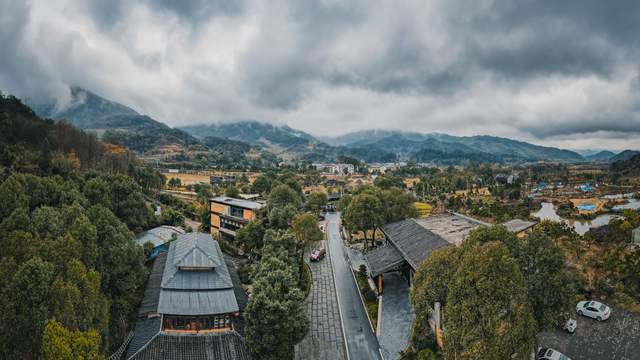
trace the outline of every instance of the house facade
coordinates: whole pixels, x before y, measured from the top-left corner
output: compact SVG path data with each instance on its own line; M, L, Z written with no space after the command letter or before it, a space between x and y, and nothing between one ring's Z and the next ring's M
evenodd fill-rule
M205 233L189 233L178 235L177 239L170 243L168 251L157 255L138 314L139 318L130 344L127 351L126 359L168 359L199 358L199 351L204 355L211 353L233 354L229 357L220 357L220 359L246 359L246 355L242 338L242 321L241 314L247 302L247 297L240 285L232 260L223 254L218 243ZM179 347L190 341L192 350L185 352Z
M222 196L210 199L210 203L211 221L210 225L212 237L217 240L223 240L231 242L235 241L236 231L241 228L250 221L255 220L257 215L257 211L264 207L264 204L259 202Z

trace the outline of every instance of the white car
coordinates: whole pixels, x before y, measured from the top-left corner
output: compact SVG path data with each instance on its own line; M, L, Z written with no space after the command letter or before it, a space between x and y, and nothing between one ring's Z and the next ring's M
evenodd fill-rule
M538 360L571 360L570 358L556 350L551 348L542 348L538 350L537 359Z
M593 318L599 321L607 320L610 317L611 311L610 307L597 301L581 301L576 305L576 310L579 315Z

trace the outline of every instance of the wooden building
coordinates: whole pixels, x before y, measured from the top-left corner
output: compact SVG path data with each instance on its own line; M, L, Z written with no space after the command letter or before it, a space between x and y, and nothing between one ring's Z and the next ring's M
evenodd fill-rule
M232 242L235 240L236 231L250 221L256 219L256 212L262 208L264 204L259 202L222 196L210 199L211 223L210 222L211 234L214 239Z

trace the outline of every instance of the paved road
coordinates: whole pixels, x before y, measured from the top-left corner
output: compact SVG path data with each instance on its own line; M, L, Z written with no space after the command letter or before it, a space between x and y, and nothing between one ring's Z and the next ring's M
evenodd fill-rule
M538 343L540 347L553 347L573 359L586 360L600 360L604 359L619 360L633 360L640 359L640 315L612 307L612 315L607 321L601 322L588 318L576 315L571 316L578 321L576 332L572 334L559 330L545 332L538 334Z
M376 337L371 328L359 295L357 286L351 274L351 270L346 260L346 256L340 232L340 215L336 213L327 214L329 248L331 255L331 260L336 280L336 287L347 343L347 350L351 360L366 360L381 359L379 351L379 345Z
M410 340L411 330L412 323L415 317L412 305L409 300L409 288L406 280L399 271L390 273L385 273L383 277L384 285L384 292L382 297L379 341L382 347L385 360L392 360L399 359L399 353L407 348Z
M309 295L306 300L306 311L310 321L310 330L304 340L296 346L295 359L300 360L347 360L346 351L340 316L338 306L329 251L326 258L321 261L309 263L312 273L313 282ZM326 241L320 241L314 248L327 246ZM308 253L305 258L308 263Z

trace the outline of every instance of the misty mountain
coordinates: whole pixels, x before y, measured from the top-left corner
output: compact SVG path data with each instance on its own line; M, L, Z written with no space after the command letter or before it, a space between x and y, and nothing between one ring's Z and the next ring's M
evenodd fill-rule
M49 102L33 103L27 99L26 101L40 117L66 121L82 129L93 132L106 141L119 143L135 151L142 153L154 150L162 146L175 145L185 148L197 143L197 139L178 129L174 129L148 116L140 114L128 107L101 97L91 92L78 87L71 87L71 100L66 107L59 109L53 100Z
M280 126L256 121L242 121L236 122L186 126L181 129L195 137L202 138L209 136L215 136L232 140L242 141L290 160L295 159L314 161L328 161L334 159L336 155L336 149L308 134L285 125Z
M605 150L589 155L585 156L585 159L591 162L609 162L612 158L616 156L616 154L610 151Z
M446 157L448 163L457 159L477 161L498 162L522 162L542 160L566 162L581 162L585 160L580 154L572 151L536 145L525 142L510 139L491 136L481 136L461 137L435 133L421 134L423 133L383 130L368 130L340 136L332 139L323 138L330 143L342 145L346 147L361 147L365 146L395 153L400 160L413 160L421 162L441 161L446 154L451 154L451 157Z
M628 160L638 154L640 154L640 151L632 150L625 150L621 152L610 158L608 161L612 163L625 160Z

